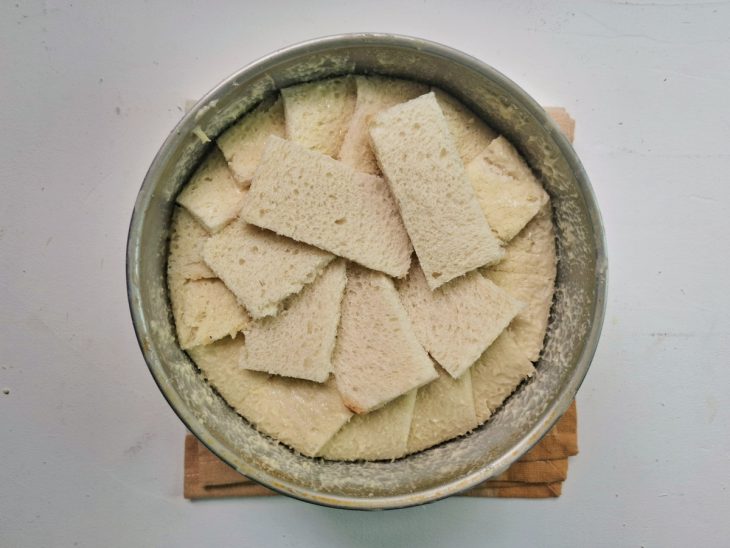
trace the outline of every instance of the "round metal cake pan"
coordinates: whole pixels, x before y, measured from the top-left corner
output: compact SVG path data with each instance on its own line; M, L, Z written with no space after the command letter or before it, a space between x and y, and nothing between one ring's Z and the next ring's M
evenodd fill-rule
M418 38L381 34L347 34L316 39L279 50L243 68L213 88L178 123L157 153L139 192L130 225L127 252L127 283L131 315L143 355L160 390L186 426L212 451L239 472L280 493L318 504L351 509L388 509L423 504L458 493L504 471L542 437L569 406L587 372L597 346L605 309L607 263L601 217L589 180L573 148L543 109L521 88L487 64L451 48ZM352 73L385 75L421 81L442 88L458 98L516 146L539 176L552 199L559 257L555 297L544 351L535 376L521 387L487 423L469 435L395 461L344 463L304 457L259 432L239 416L203 380L190 359L177 343L166 286L166 264L170 219L176 195L218 135L267 96L295 83Z

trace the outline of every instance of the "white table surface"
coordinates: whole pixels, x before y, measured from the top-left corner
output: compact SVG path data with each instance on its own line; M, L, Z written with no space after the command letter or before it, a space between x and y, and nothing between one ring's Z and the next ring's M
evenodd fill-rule
M452 8L430 2L265 2L120 2L104 9L101 2L8 2L0 7L0 489L0 546L441 546L512 545L727 546L730 541L730 267L730 5L725 2L572 2L452 3ZM424 507L381 513L364 513L327 509L283 498L189 502L181 497L184 428L155 387L135 341L126 301L124 263L127 229L136 193L155 152L180 116L186 99L198 97L235 69L281 46L318 36L362 29L416 35L445 43L485 60L515 80L543 104L566 106L577 120L576 148L592 179L606 226L610 265L610 295L604 331L594 363L578 396L581 455L572 459L562 498L551 500L450 499Z

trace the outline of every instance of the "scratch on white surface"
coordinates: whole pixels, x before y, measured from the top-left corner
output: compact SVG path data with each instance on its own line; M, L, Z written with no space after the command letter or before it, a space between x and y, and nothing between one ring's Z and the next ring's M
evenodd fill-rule
M720 203L717 199L713 197L693 194L688 196L690 199L698 201L713 203L720 204Z
M683 71L679 71L659 69L653 69L653 72L659 73L663 75L667 75L705 82L718 82L725 86L725 74L714 74L711 76L701 76Z
M695 332L653 332L648 335L652 337L665 338L693 338L701 335L701 333Z
M145 432L141 437L126 449L124 451L124 457L133 457L139 453L155 438L155 434L150 432Z

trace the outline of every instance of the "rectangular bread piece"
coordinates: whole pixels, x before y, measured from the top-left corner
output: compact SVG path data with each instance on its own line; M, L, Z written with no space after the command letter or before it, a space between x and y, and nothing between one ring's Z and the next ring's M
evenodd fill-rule
M370 121L374 115L381 111L424 94L429 90L426 85L411 81L372 75L372 76L355 76L357 96L355 109L347 132L339 152L339 159L346 164L351 166L357 171L380 175L380 170L371 148L368 128Z
M432 92L391 108L376 115L369 129L376 157L398 203L403 220L429 285L433 289L476 268L496 262L501 259L504 253L497 238L493 234L468 179L443 115Z
M454 97L437 88L432 89L446 120L449 130L453 137L460 156L465 165L472 161L491 141L497 137L497 133L488 126L474 113Z
M403 394L435 379L437 374L428 355L419 342L391 279L385 275L350 264L347 274L348 279L342 304L340 324L333 359L336 380L338 388L347 407L357 413L366 413L374 410Z
M250 322L250 317L238 303L235 297L219 279L206 279L186 281L168 277L169 294L179 342L181 348L188 349L197 346L209 344L226 336L233 336L244 329Z
M551 218L551 210L549 202L538 214L508 245L505 260L501 263L483 271L485 276L514 297L525 302L526 306L514 319L509 329L517 344L526 354L531 361L537 361L542 350L547 330L554 292L557 266L554 229Z
M223 153L228 164L237 182L244 187L248 187L260 160L267 140L270 135L275 135L283 138L286 134L283 101L278 95L264 100L251 112L245 115L217 139L217 145Z
M370 413L353 416L327 444L321 451L319 455L327 459L348 461L359 460L389 460L399 458L406 454L408 438L412 419L417 391L413 390Z
M213 148L177 197L176 202L187 209L209 232L213 233L217 232L238 216L245 196L243 191L235 181L221 152L217 148Z
M429 287L420 266L414 262L408 277L398 283L398 291L420 342L429 353L452 377L457 378L463 374L507 327L515 316L523 309L524 305L481 275L478 271L471 272L432 291Z
M346 281L344 260L339 259L329 264L314 282L304 287L302 291L291 299L278 315L251 322L245 331L246 343L241 359L241 367L294 378L305 379L320 383L326 381L333 369L331 359L340 318L340 307Z
M439 378L433 382L418 389L408 441L408 453L420 451L437 444L473 430L478 425L476 416L473 396L471 374L468 370L458 379L453 378L441 368L437 368L439 372Z
M368 267L396 277L404 277L410 265L412 248L394 199L386 183L377 176L355 172L352 168L323 154L311 151L293 142L271 137L241 213L242 218L250 223L302 242L310 244Z
M505 138L499 137L491 142L489 146L466 167L467 175L475 190L477 197L491 227L502 241L508 242L514 238L548 201L549 197L518 153Z
M174 208L171 224L167 272L169 278L177 281L194 280L216 277L215 273L204 263L202 256L202 250L209 236L208 232L183 208L178 206Z
M471 376L477 420L480 424L486 421L501 405L523 380L533 375L535 371L534 367L523 351L517 344L508 330L496 340L471 368Z
M335 157L339 151L350 122L355 107L356 97L353 79L349 77L340 77L296 85L282 90L286 122L286 138L330 157Z
M311 283L334 258L331 254L312 246L307 245L248 224L238 219L217 234L210 237L204 246L203 255L205 262L223 281L253 318L277 315L283 300L299 292L307 284Z

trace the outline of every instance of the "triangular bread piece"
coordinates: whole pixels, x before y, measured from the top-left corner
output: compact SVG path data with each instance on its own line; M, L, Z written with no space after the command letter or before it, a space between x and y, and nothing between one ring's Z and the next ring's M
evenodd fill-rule
M241 331L250 323L250 317L238 303L235 297L219 279L207 279L184 281L168 278L169 293L180 348L187 349L197 346L209 344L226 336L232 336Z
M420 342L429 353L452 377L457 378L465 372L512 321L524 305L481 275L478 271L473 271L431 291L419 265L414 263L406 279L398 283L398 290Z
M215 273L204 263L202 256L203 247L209 236L208 232L182 207L176 206L174 209L171 224L167 272L169 278L181 281L216 277Z
M322 448L341 428L353 415L343 404L333 379L323 383L316 383L304 380L272 376L261 386L251 391L242 402L241 413L261 431L290 446L306 456L315 456Z
M491 141L497 137L497 133L484 123L480 118L454 97L437 88L432 89L446 120L449 130L453 137L460 156L465 165L475 158Z
M480 424L486 421L525 378L532 376L535 370L531 362L527 358L523 350L521 350L508 330L502 334L477 361L471 368L471 378L477 419Z
M188 350L188 353L210 384L221 394L228 404L241 414L243 409L243 401L252 390L263 385L268 378L268 374L242 369L239 365L240 357L244 347L244 338L242 334L238 334L235 338L226 337L208 345L194 347Z
M550 309L552 305L556 275L555 235L551 219L551 210L548 203L541 211L507 246L506 260L492 269L484 269L484 275L515 298L524 301L526 306L515 318L509 328L517 344L532 362L539 359L548 325Z
M270 135L285 137L285 123L283 102L278 95L262 102L251 112L245 115L217 139L217 145L223 153L228 164L237 182L244 187L248 187L257 167L266 142Z
M350 420L325 446L321 451L319 455L327 459L348 461L357 460L387 460L399 458L406 454L408 438L412 419L416 395L417 391L413 390L370 413L353 416Z
M176 202L187 209L209 232L214 233L218 231L231 221L236 218L243 204L245 194L235 181L221 152L217 148L213 148L177 197Z
M384 275L355 265L349 265L347 273L348 279L342 304L340 324L333 359L337 385L346 405L357 413L366 413L376 409L406 392L419 387L435 379L437 374L426 352L419 342L391 279Z
M535 217L522 231L505 246L505 256L501 262L482 271L489 272L497 271L539 275L554 279L556 272L556 244L554 228L551 220L552 212L550 205L546 204Z
M502 241L508 242L514 238L548 201L549 197L517 152L505 138L499 136L482 153L466 166L467 175L475 190L477 197L491 227Z
M339 151L350 122L355 107L356 97L353 79L349 77L341 77L296 85L282 90L286 122L286 138L328 156L335 157Z
M420 388L417 393L415 407L408 440L408 453L417 452L470 431L478 425L475 411L471 376L470 371L466 371L460 378L454 379L441 368L437 368L439 373L439 378L431 383Z

